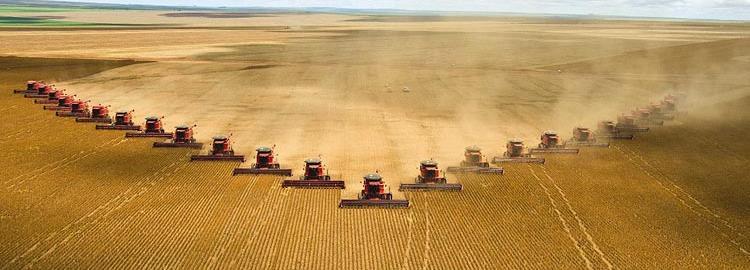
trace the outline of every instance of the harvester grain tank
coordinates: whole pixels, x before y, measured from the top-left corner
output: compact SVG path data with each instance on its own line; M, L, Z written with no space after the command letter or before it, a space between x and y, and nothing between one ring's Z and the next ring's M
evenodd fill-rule
M609 121L605 120L606 121L600 121L597 125L597 129L594 135L596 138L609 139L634 139L634 135L630 132L624 132L617 128L615 123L613 121Z
M400 185L399 191L461 191L463 188L462 184L458 183L447 183L447 180L442 172L439 168L437 162L433 160L425 160L420 163L419 169L420 173L415 179L415 183L403 184Z
M112 119L109 115L109 106L105 106L100 104L92 107L91 111L90 116L86 117L80 117L76 118L76 122L86 122L107 123L111 123Z
M150 137L171 138L173 133L169 132L165 132L163 126L164 126L162 121L163 117L151 116L145 117L145 125L144 123L145 129L141 132L127 132L124 137L135 137L137 138Z
M602 142L597 142L596 138L589 128L581 127L576 127L573 131L573 137L566 142L565 145L579 146L584 147L608 147L610 143Z
M282 182L282 187L287 188L334 188L345 189L345 182L342 180L331 180L331 177L327 173L327 171L322 163L322 160L318 158L311 158L306 160L305 161L304 174L297 179L287 179Z
M91 113L89 110L89 105L87 104L91 101L84 101L79 99L74 101L70 106L70 110L62 111L56 111L56 115L60 117L89 117Z
M120 111L115 113L114 123L107 125L96 125L96 129L103 130L141 130L141 125L135 125L133 121L133 110L129 111Z
M617 122L615 126L616 128L619 132L631 133L638 132L646 132L650 131L648 127L642 127L636 124L635 118L633 116L629 115L620 115L622 116L618 116Z
M43 109L46 110L61 111L65 111L70 110L70 107L74 100L75 95L72 96L68 95L60 95L58 98L57 103L53 105L47 105L43 106Z
M194 148L201 149L203 146L203 144L196 141L194 137L194 132L193 128L197 125L189 126L185 124L176 126L172 138L166 141L162 142L154 142L152 147L175 147Z
M191 155L191 161L236 161L245 162L245 155L236 155L232 147L231 136L218 135L213 137L212 136L212 141L211 148L208 154L202 155Z
M60 97L64 94L64 90L61 90L57 89L59 90L54 90L49 92L46 99L42 98L38 99L35 99L34 102L36 104L57 104L59 100Z
M529 153L533 154L542 153L553 154L557 153L562 154L579 154L579 148L567 148L566 145L560 142L560 138L555 131L548 130L543 133L540 138L540 142L537 148L529 149Z
M497 167L490 167L490 163L486 161L485 157L482 153L480 147L473 145L465 148L464 155L465 159L461 162L459 167L448 167L447 170L448 173L469 173L492 174L503 174L504 172L503 168Z
M363 189L358 195L358 199L341 199L339 206L341 208L365 208L369 207L392 208L409 208L409 200L400 200L394 199L392 194L387 188L381 176L375 172L364 176Z
M525 145L521 139L510 139L506 144L506 151L503 156L493 157L493 163L538 163L542 164L545 162L545 158L540 158L524 152Z
M275 161L276 157L274 153L274 148L266 147L260 147L256 149L256 159L254 164L247 168L235 168L233 171L233 175L242 174L268 174L277 175L292 176L292 169L282 169L279 163Z

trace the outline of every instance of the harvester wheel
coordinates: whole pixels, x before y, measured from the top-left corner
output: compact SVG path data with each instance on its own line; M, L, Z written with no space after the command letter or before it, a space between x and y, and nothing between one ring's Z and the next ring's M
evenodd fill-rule
M392 194L386 194L385 197L386 200L392 200Z

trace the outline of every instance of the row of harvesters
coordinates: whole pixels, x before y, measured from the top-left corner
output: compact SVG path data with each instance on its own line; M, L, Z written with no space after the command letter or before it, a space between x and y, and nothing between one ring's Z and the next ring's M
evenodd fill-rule
M648 107L634 110L631 115L620 115L616 122L605 121L599 122L596 133L585 127L574 127L572 138L563 141L555 131L545 131L541 136L538 146L527 151L521 139L512 139L507 142L504 155L492 158L492 163L545 163L545 159L533 154L578 154L581 147L608 147L609 143L598 140L625 139L634 139L634 133L649 131L649 126L663 125L664 121L674 119L675 105L683 96L670 95L657 104L653 104ZM76 117L76 122L92 122L99 123L95 128L101 130L124 130L127 138L169 138L165 142L153 142L153 147L182 147L202 149L204 145L194 138L196 125L177 125L173 132L165 132L162 117L150 116L145 118L145 125L135 125L133 118L133 111L117 111L113 120L109 114L109 106L98 105L89 107L89 101L84 101L40 81L28 81L26 90L14 90L15 93L23 93L26 98L35 98L36 104L45 104L44 109L56 111L56 115L62 117ZM409 207L409 200L395 199L383 180L382 176L376 172L364 176L363 188L356 199L342 199L339 204L340 208L381 207L394 208ZM402 183L398 191L461 191L464 187L459 183L448 183L445 173L438 167L438 162L431 159L420 162L419 173L415 178L413 183ZM311 158L304 161L303 175L295 179L285 179L282 183L283 188L345 188L345 180L332 179L320 158ZM250 174L268 174L286 176L292 176L292 170L281 167L276 160L275 147L257 147L254 163L248 167L238 167L233 170L233 175ZM504 174L504 169L500 167L492 167L478 146L465 147L464 159L459 166L446 168L448 173ZM214 136L208 153L191 155L191 161L246 161L245 156L236 154L232 148L231 134L227 136L221 135Z

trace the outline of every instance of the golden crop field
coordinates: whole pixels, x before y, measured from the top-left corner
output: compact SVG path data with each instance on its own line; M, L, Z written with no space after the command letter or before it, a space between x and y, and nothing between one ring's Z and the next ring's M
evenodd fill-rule
M165 29L8 29L0 32L11 44L0 53L25 57L0 57L0 240L0 269L55 268L412 269L742 269L750 267L750 180L747 176L750 122L747 74L750 52L745 25L594 21L575 26L566 22L523 19L488 21L391 22L383 18L286 15L279 18L227 18L224 26L273 20L277 26L299 16L308 31L209 28L202 19L173 19L203 27L185 31L207 39L187 39L181 34L164 35L170 45L153 42ZM279 144L281 164L299 174L302 158L322 154L334 177L346 180L347 190L281 189L282 176L231 176L239 162L190 162L197 150L151 148L155 139L124 138L122 131L96 131L93 125L57 117L11 91L30 79L53 81L72 92L119 109L136 108L137 122L147 114L164 114L169 125L197 120L201 142L216 133L235 133L238 152L251 156L257 144ZM505 175L449 175L449 180L464 184L462 192L396 192L398 184L413 181L418 160L436 157L443 167L456 165L466 144L481 144L488 158L502 153L505 138L520 136L532 147L544 129L557 128L566 139L574 125L589 125L678 89L690 94L677 119L629 141L617 141L607 148L584 148L579 155L547 155L547 164L504 164ZM361 187L360 176L379 169L397 197L411 200L408 209L339 209L339 199L354 197ZM67 44L32 47L21 36L45 36L91 44L89 50ZM119 21L117 15L97 17L84 13L65 14L81 21ZM153 23L173 22L153 11L137 15ZM134 36L117 49L110 49L114 36Z

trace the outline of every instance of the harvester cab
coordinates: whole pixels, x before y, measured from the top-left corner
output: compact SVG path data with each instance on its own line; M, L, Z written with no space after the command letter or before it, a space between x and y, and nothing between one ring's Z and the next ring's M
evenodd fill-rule
M543 158L538 158L524 152L525 145L521 139L510 139L506 144L506 151L502 157L497 157L493 158L493 163L539 163L543 164L546 160Z
M291 169L284 169L280 168L280 164L275 161L274 147L260 147L256 149L256 160L254 164L249 168L235 168L233 172L234 175L241 174L269 174L291 176L292 174Z
M533 154L540 153L544 153L553 154L557 153L562 154L578 154L580 149L574 148L566 148L565 145L561 144L560 139L558 135L555 131L548 130L543 133L540 138L540 144L535 148L529 149L529 153Z
M213 137L212 138L211 149L207 155L191 155L191 161L202 160L207 160L216 161L223 160L236 161L245 162L245 155L235 155L234 151L231 144L230 136L218 135Z
M163 117L151 116L145 117L145 130L142 132L127 132L125 137L138 137L142 138L147 137L154 137L171 138L173 133L169 132L165 132L163 128L163 123L162 121Z
M195 148L200 149L204 146L202 143L198 143L194 137L194 132L193 128L198 125L194 125L190 126L183 124L175 127L175 131L172 135L171 139L164 142L154 142L152 147L178 147Z
M394 200L391 192L386 190L386 186L381 176L375 172L364 176L363 189L358 195L358 199L341 199L339 206L341 208L358 208L371 207L394 208L405 208L409 207L409 200Z
M99 104L92 107L90 117L82 117L76 118L76 122L91 122L106 123L110 123L113 121L109 115L109 106L106 106Z
M498 174L504 174L504 169L496 167L495 168L491 168L489 163L485 161L485 156L481 153L481 148L475 145L465 147L464 156L464 160L461 162L460 167L448 167L447 170L448 173L475 173Z
M576 127L573 131L573 137L565 144L568 145L580 146L589 147L608 147L610 143L599 143L589 128L583 127Z
M135 111L131 110L132 111L119 111L115 113L114 123L107 125L97 125L95 129L112 130L141 130L141 125L134 125L132 113Z
M345 189L345 182L342 180L331 180L331 177L327 173L321 159L317 158L305 159L304 175L300 176L298 180L292 179L287 179L282 182L282 187L289 188L289 187L300 188L336 188Z
M437 162L433 160L425 160L420 163L419 169L420 173L416 178L415 183L411 184L401 184L399 190L402 191L415 191L419 190L436 191L460 191L464 188L461 184L447 183L447 179L443 175L438 166Z

